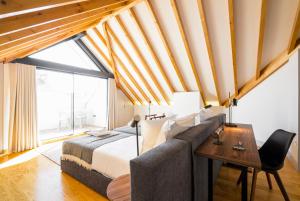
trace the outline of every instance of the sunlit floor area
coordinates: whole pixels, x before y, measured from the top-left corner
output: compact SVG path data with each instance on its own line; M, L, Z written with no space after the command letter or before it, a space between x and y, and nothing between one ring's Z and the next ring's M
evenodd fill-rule
M91 200L104 201L108 200L71 177L65 174L60 171L60 166L40 153L56 146L61 146L61 141L53 144L44 145L36 150L29 151L19 154L14 154L0 158L0 195L1 201L27 201L31 200L40 201L59 201L63 200L82 201L93 201ZM214 200L219 201L240 201L240 188L235 185L240 172L223 166L216 185L214 188ZM284 167L280 172L281 177L288 193L292 201L300 201L300 173L296 171L287 159ZM272 177L273 186L273 190L269 191L265 175L262 171L258 176L255 200L278 201L282 201L283 198L277 185ZM249 174L249 187L251 182L251 174Z
M50 160L42 155L38 151L32 150L34 151L29 151L23 154L17 154L2 158L0 158L0 201L27 201L31 200L40 201L59 201L63 200L68 201L106 201L106 199L100 195L66 174L62 173L60 170L60 166Z
M102 130L106 129L104 127L86 126L83 128L79 128L74 130L70 129L60 130L56 129L52 129L40 131L39 136L40 140L43 141L60 138L67 136L71 136L81 134L87 131L96 130Z

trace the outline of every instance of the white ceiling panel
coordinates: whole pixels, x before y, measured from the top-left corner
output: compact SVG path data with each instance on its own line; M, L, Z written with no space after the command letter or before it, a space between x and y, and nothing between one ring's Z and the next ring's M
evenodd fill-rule
M248 1L234 0L234 24L236 39L236 61L237 67L238 87L241 88L245 83L256 75L256 68L258 47L259 33L261 9L261 0L254 0Z
M228 93L234 94L234 88L233 67L231 47L230 32L230 28L228 8L228 0L203 0L203 6L205 11L208 28L209 35L212 40L211 40L214 57L218 79L220 83L220 88L221 100L223 101L228 97Z
M280 54L287 49L294 21L298 3L298 0L267 0L267 8L265 22L265 30L263 46L263 50L261 68L262 69L275 58Z
M180 12L182 19L185 23L184 22L184 27L194 61L198 71L198 75L200 78L201 82L206 98L206 102L213 102L217 101L217 97L216 90L214 82L210 63L207 50L204 34L201 23L201 20L197 4L197 0L187 0L183 1L177 1Z

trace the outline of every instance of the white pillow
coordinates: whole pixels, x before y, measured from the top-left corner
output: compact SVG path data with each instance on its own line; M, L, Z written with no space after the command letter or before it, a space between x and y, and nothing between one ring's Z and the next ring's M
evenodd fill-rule
M202 109L198 114L195 119L195 120L196 125L203 121L204 121L212 117L220 114L224 112L224 106L215 106L211 107L207 109Z
M165 142L166 141L166 137L170 131L171 127L171 124L175 123L175 122L171 120L167 120L162 126L157 138L155 145L155 147Z
M198 113L195 113L182 117L175 119L175 121L178 125L186 127L190 127L195 125L195 118L197 114Z
M174 138L178 134L183 132L190 128L190 127L194 125L189 126L185 126L179 125L176 121L168 120L163 125L157 138L157 140L155 144L155 147L165 142L166 142L166 140Z
M143 137L142 153L144 153L153 148L155 145L160 132L161 128L163 125L168 119L169 118L163 118L165 119L153 120L144 120L141 125L141 133Z
M171 125L170 131L167 133L166 138L166 139L170 139L173 138L180 133L181 133L187 130L193 126L195 125L185 126L179 125L176 121L175 123Z

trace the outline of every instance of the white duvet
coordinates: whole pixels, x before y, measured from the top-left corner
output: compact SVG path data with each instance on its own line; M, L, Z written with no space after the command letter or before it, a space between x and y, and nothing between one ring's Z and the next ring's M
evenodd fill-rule
M111 143L106 144L94 150L93 154L92 163L92 168L105 176L113 179L125 174L129 174L130 170L129 161L137 156L136 140L136 136L132 136L130 137L124 138ZM141 148L142 141L142 137L139 137L139 143Z

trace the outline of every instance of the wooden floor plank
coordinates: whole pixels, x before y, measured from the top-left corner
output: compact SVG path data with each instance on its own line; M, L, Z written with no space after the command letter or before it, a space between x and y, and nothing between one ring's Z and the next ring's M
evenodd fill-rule
M37 152L38 151L33 150L18 154L14 154L0 158L0 196L1 200L10 201L36 200L37 201L58 201L62 200L67 201L79 201L83 200L88 201L92 201L96 200L101 201L107 201L107 199L97 193L66 174L61 172L59 166ZM237 170L226 167L222 167L220 174L214 189L214 201L240 201L240 187L236 187L236 182L239 176L240 172ZM295 170L291 163L287 160L284 168L279 172L285 187L291 200L296 201L300 201L300 173ZM273 186L273 190L269 190L267 180L264 173L260 172L257 178L257 185L256 189L255 200L274 201L282 201L283 198L274 178L271 176ZM249 193L252 179L251 174L249 172Z

